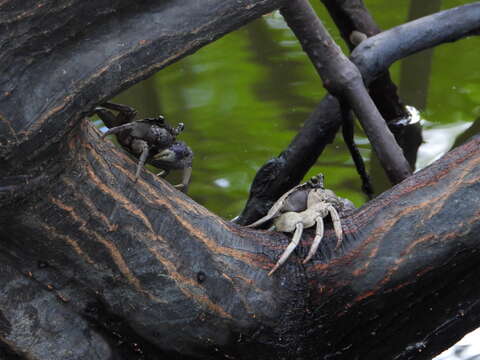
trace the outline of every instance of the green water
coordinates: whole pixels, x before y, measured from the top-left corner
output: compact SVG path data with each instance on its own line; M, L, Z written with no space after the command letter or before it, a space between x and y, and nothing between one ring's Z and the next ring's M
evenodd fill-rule
M118 96L113 101L128 104L138 109L140 118L163 114L170 123L184 122L187 130L178 138L186 141L195 152L193 175L189 195L212 211L226 218L232 218L241 211L248 196L249 187L257 169L270 158L279 154L289 143L310 113L325 94L320 79L296 40L278 12L274 12L203 48L196 53L174 64ZM477 58L480 43L478 37L436 47L432 55L424 54L407 74L401 74L401 63L395 64L391 70L394 81L401 86L402 96L419 109L423 128L424 145L420 148L417 166L423 167L449 150L457 139L480 117L480 71ZM350 199L358 206L365 201L355 169L340 135L329 145L307 177L320 171L325 174L327 187ZM410 3L406 1L367 1L366 3L381 28L386 29L407 21ZM341 39L319 1L311 1L319 15L340 45ZM366 138L357 130L356 140L369 168L371 151ZM434 9L439 5L444 10L470 1L433 1L421 1ZM378 184L382 176L374 166L371 175ZM412 80L420 83L412 87Z

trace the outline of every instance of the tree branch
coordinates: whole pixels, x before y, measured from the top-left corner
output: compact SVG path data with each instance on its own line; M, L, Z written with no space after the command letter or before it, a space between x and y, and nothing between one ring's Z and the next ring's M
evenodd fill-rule
M1 82L3 87L14 91L2 99L1 138L4 142L0 182L0 253L4 271L0 277L3 293L0 310L0 352L14 358L64 360L66 353L86 358L132 358L116 346L119 340L149 359L178 352L178 357L268 359L323 356L351 359L354 352L365 358L408 358L419 349L410 345L422 341L422 357L439 351L446 345L439 340L456 338L478 322L478 235L480 228L480 141L477 137L342 220L346 236L343 248L336 253L334 231L328 228L318 256L305 268L301 262L313 237L306 236L297 253L272 278L266 275L289 241L290 235L247 229L220 219L162 180L146 172L138 182L134 183L135 162L109 143L100 140L100 133L86 120L78 121L101 94L112 94L150 71L137 69L135 59L146 60L146 52L131 53L131 60L105 57L105 70L88 67L88 53L75 58L80 47L72 38L69 46L48 47L49 54L60 53L49 68L44 60L34 58L31 67L20 61L25 71ZM204 31L179 33L174 44L207 42ZM55 4L6 18L14 21L32 21L32 28L38 25L35 11L52 11ZM119 20L112 7L99 3L100 27ZM40 84L34 78L59 80L58 69L65 69L73 82ZM142 6L126 10L122 19L143 22L143 15L133 9L153 10ZM27 46L43 46L27 41L7 54L28 58ZM84 71L53 66L69 59L68 52ZM145 14L146 18L168 15L176 2L159 5L159 14ZM210 25L207 8L201 8L206 18L195 18L194 6L189 14L177 13ZM52 30L41 35L49 46L59 34ZM149 68L165 55L157 52L145 66ZM237 9L238 2L224 1L213 4ZM78 2L56 12L69 11L86 2ZM27 78L34 89L20 96L19 90L26 90ZM93 73L113 87L102 88ZM71 344L93 346L89 349L73 349ZM56 21L50 21L45 26L60 26ZM20 332L17 327L28 326L26 332ZM126 65L118 76L119 64ZM102 43L108 48L116 41ZM150 37L165 36L161 31ZM168 54L168 41L163 44Z
M350 108L347 104L341 103L340 105L342 116L342 133L344 141L349 150L351 156L362 182L362 190L367 196L370 201L373 197L374 190L371 184L370 178L365 168L365 164L362 157L360 152L354 141L354 120L352 116Z
M65 135L77 125L80 119L92 110L94 106L108 99L159 70L246 23L283 5L286 0L208 0L208 4L176 1L152 1L132 2L127 0L90 2L71 0L68 7L61 3L49 2L39 8L34 0L26 0L19 9L16 0L7 0L0 3L1 16L0 20L5 30L0 33L0 43L4 44L0 58L0 90L0 175L15 175L18 164L9 160L21 161L21 154L30 154L22 160L28 162L42 152L48 157L52 153L58 153L58 149L52 150L60 137ZM52 20L45 24L45 17ZM31 74L36 74L33 82ZM55 138L47 137L53 133Z
M362 42L352 53L351 59L359 68L366 83L369 83L387 69L396 61L417 52L448 42L452 42L465 37L478 34L480 27L478 21L480 14L480 1L440 12L403 24L379 34Z
M241 224L251 223L265 214L278 197L294 186L299 183L328 143L332 141L341 124L341 117L339 104L332 96L327 95L305 122L304 126L295 137L287 148L279 156L268 161L257 173L251 187L249 199L237 222ZM457 40L476 33L479 29L480 17L480 3L476 2L440 12L396 27L363 41L354 51L351 58L358 67L367 85L377 77L387 70L393 62L411 54L442 43ZM272 170L276 171L269 175Z
M321 0L328 11L338 28L342 37L352 51L358 44L352 43L352 35L357 31L369 37L373 36L381 32L362 0ZM395 119L407 117L408 115L397 94L397 88L391 79L388 70L370 84L369 89L372 98L383 117L389 122Z
M411 168L414 169L416 161L418 149L422 142L421 127L419 123L411 124L406 121L410 116L397 93L397 88L391 79L389 72L387 71L371 82L369 86L369 92L375 104L389 126L404 154ZM342 37L350 49L354 49L358 44L352 43L353 35L359 33L364 34L368 37L378 34L381 30L375 22L362 0L322 0L322 2L335 22L339 30Z

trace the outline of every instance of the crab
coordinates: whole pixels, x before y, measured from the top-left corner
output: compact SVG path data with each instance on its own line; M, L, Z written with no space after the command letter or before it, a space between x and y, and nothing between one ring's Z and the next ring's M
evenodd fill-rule
M102 139L109 135L115 134L121 146L133 155L139 158L135 175L135 182L139 178L141 170L146 162L163 170L157 176L166 176L171 169L183 169L182 183L174 186L186 191L190 182L193 153L191 149L182 141L177 141L176 138L184 129L184 124L180 123L175 127L171 127L165 120L163 116L135 120L136 110L129 106L107 102L95 108L93 112L102 120L109 129L102 135ZM111 110L117 111L116 116Z
M341 244L343 235L340 218L338 212L344 209L355 207L349 200L338 197L330 189L324 189L323 175L319 174L313 177L306 183L296 186L281 196L273 205L265 216L248 226L249 227L256 227L273 219L273 225L271 229L282 232L294 232L292 240L280 257L276 264L268 274L270 276L283 264L298 245L304 229L316 225L316 233L310 249L303 263L307 263L315 254L323 237L324 231L324 218L330 215L337 239L336 250Z
M169 146L169 147L162 150L155 154L148 162L155 167L162 169L157 175L164 177L168 175L171 170L182 170L182 183L174 186L180 188L185 192L187 191L191 176L192 170L192 166L193 152L183 141L176 141Z

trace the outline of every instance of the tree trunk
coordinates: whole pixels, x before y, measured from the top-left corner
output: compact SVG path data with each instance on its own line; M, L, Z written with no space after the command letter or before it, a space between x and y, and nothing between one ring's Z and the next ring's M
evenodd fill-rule
M479 136L341 220L345 234L342 248L334 252L335 237L329 226L317 256L305 266L301 262L312 239L312 230L307 231L297 252L271 277L266 276L292 235L250 229L222 220L146 170L134 183L135 162L112 145L99 139L99 133L84 117L93 106L202 45L256 17L282 5L282 1L253 1L211 0L199 5L177 1L164 3L148 2L132 5L126 1L94 3L71 0L67 7L51 2L38 7L32 0L12 11L13 1L0 2L2 29L0 40L3 45L0 108L0 257L2 262L0 309L0 357L8 359L107 359L214 358L271 359L285 358L386 359L429 358L479 324L478 258L480 149ZM6 40L18 35L16 42Z

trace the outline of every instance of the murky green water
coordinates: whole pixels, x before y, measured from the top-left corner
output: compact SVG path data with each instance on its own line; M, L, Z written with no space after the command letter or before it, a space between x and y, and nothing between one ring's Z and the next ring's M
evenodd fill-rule
M114 101L134 106L142 117L164 114L170 123L184 122L187 128L180 138L188 143L195 152L193 176L189 194L197 201L222 217L231 218L240 212L247 198L250 184L258 168L270 158L279 154L288 144L304 121L325 93L317 74L279 13L274 12L198 51L117 97ZM401 93L408 102L420 109L425 143L419 151L418 165L423 167L448 151L458 137L477 120L480 116L480 70L478 60L479 39L472 38L436 48L432 57L427 53L413 65L413 70L401 74L401 64L395 64L391 70L395 82L401 85ZM321 171L326 175L327 186L360 205L365 201L356 171L340 136L326 150L308 176ZM366 0L367 4L380 26L385 29L405 22L408 18L410 3L405 1ZM358 130L356 139L369 168L370 150L367 141ZM319 1L311 1L337 40L342 43ZM429 5L433 10L438 6L449 8L469 1L430 1L415 1ZM382 178L374 167L371 176L376 180Z

